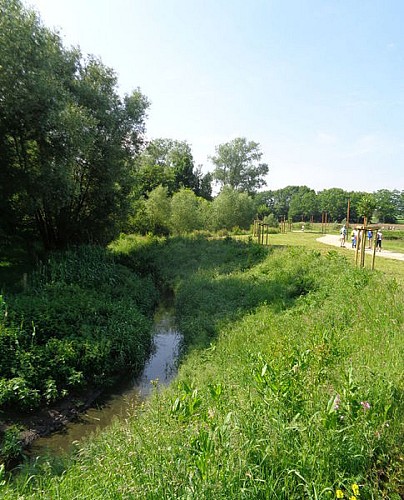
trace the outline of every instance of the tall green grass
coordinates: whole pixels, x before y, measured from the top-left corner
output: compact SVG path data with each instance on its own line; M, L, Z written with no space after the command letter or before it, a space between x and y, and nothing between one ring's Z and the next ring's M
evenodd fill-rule
M167 390L159 391L141 408L135 409L124 422L117 422L106 432L81 445L68 465L48 461L38 462L19 475L15 482L3 486L3 498L46 498L89 499L99 498L196 499L325 499L334 497L369 499L400 499L403 494L404 463L402 451L404 442L403 353L404 310L402 306L402 288L393 280L384 278L381 274L353 268L336 250L323 255L316 251L299 249L279 249L265 255L253 245L228 242L212 242L210 254L209 242L175 240L164 245L153 265L176 287L179 321L188 342L188 353L184 359L177 379ZM183 260L191 247L193 264Z

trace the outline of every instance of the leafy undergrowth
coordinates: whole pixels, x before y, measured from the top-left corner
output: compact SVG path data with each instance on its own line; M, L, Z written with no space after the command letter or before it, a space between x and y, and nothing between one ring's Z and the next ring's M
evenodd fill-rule
M156 391L152 398L123 422L117 422L109 429L82 446L68 464L46 460L29 466L13 483L3 485L3 498L105 498L283 499L372 498L400 499L403 495L404 445L403 354L404 309L402 305L402 290L394 281L385 279L381 274L353 268L336 251L324 256L303 249L277 250L265 257L246 259L249 250L257 252L254 246L234 247L235 263L204 265L193 241L193 265L176 263L173 254L169 258L170 243L164 246L165 259L176 286L178 311L183 331L188 340L188 350L176 381L166 390ZM181 278L175 279L174 263Z
M102 248L87 246L51 256L48 261L29 275L27 285L23 291L0 297L0 409L6 411L27 412L52 402L92 384L96 386L108 384L123 370L141 368L149 350L151 339L151 317L157 298L157 292L151 279L141 278L119 264Z

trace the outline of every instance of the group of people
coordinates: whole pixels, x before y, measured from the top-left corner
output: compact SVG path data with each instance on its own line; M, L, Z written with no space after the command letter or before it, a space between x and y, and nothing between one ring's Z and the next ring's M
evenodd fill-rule
M351 233L351 240L352 248L360 247L361 232L354 228ZM376 250L381 252L382 246L382 241L383 235L380 229L376 233ZM340 231L340 246L345 247L346 238L347 232L346 226L344 224ZM369 229L367 232L368 248L371 249L373 241L374 233L372 229Z

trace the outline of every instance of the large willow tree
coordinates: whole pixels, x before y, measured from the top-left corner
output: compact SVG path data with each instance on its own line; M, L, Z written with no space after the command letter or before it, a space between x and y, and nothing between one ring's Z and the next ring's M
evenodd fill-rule
M133 158L141 145L148 100L137 90L121 99L117 91L117 80L113 71L93 57L84 59L78 49L64 47L58 34L45 27L35 12L25 8L19 0L0 0L0 233L37 231L46 248L62 247L71 242L94 241L105 241L114 235L127 214L128 196L133 184Z

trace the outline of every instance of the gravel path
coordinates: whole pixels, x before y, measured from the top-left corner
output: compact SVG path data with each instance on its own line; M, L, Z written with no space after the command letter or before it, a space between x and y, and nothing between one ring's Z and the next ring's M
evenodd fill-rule
M316 239L318 241L325 244L336 246L340 248L340 239L339 235L326 235ZM392 252L387 250L383 250L380 252L376 252L376 257L380 257L387 258L404 261L404 253ZM345 249L353 251L355 249L351 247L351 242L347 241ZM373 250L369 249L365 249L367 254L372 254Z

